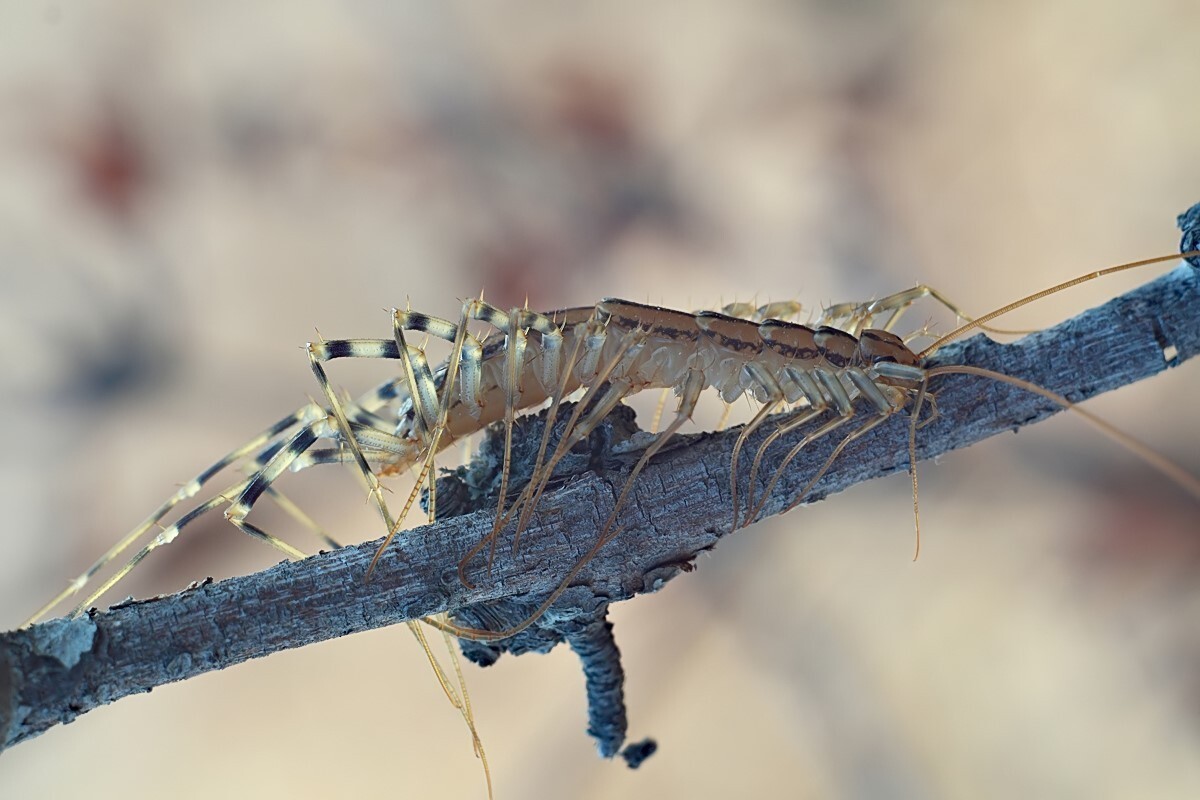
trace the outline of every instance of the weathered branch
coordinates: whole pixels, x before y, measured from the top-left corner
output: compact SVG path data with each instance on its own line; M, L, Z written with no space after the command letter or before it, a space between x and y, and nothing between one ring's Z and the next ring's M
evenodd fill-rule
M609 450L603 471L588 470L542 498L515 556L502 544L490 577L478 562L471 573L475 588L464 587L455 568L462 554L491 530L489 512L468 513L411 531L386 551L371 581L362 580L378 542L349 547L218 583L206 582L175 595L125 604L75 620L56 620L0 636L0 750L120 697L289 648L450 610L477 623L492 617L497 626L550 593L593 543L636 456ZM657 589L730 531L731 514L728 464L739 429L680 438L681 446L663 452L646 468L619 520L625 531L578 574L574 586L555 606L543 627L569 637L598 624L608 603ZM1200 353L1200 267L1186 266L1059 326L1004 346L979 336L940 351L935 363L973 365L1025 379L1077 401L1148 377ZM939 417L919 433L918 454L925 459L1040 420L1060 410L1046 399L1006 384L954 374L936 381ZM908 418L899 414L849 446L807 498L812 502L859 482L907 468ZM815 441L779 481L763 512L769 516L786 508L840 441L836 436ZM1185 250L1194 249L1200 237L1200 205L1181 218ZM746 445L752 454L771 426L764 426ZM770 450L781 455L802 437L802 432ZM519 649L544 649L558 639L530 641ZM605 650L599 640L576 649ZM487 662L487 647L472 656ZM755 490L764 491L770 469Z

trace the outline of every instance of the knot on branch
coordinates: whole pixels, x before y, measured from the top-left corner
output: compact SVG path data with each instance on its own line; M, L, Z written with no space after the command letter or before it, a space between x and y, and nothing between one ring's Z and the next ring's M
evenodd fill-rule
M1177 225L1182 232L1180 251L1184 253L1200 250L1200 203L1197 203L1177 217ZM1195 256L1185 260L1194 268L1200 269L1200 258Z

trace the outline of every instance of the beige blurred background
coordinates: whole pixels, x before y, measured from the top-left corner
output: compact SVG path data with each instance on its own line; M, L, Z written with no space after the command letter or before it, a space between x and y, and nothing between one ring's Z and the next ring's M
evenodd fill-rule
M317 392L300 345L314 336L387 336L386 307L403 303L444 316L482 287L493 302L562 308L614 295L687 308L795 297L810 305L889 294L924 280L980 313L1079 272L1175 249L1174 215L1200 199L1199 8L1188 2L1106 3L605 3L587 12L541 1L498 4L44 2L0 4L0 303L7 438L0 462L0 626L14 626L186 478ZM1200 796L1200 508L1080 422L1063 418L943 459L923 469L924 554L914 565L908 484L903 477L865 486L732 537L692 575L615 610L633 737L657 736L662 749L636 773L598 759L587 735L581 672L567 650L467 671L499 798L538 797L1103 798ZM467 735L406 631L384 630L279 655L105 707L0 756L0 797L482 797L483 781ZM1090 405L1200 474L1196 363ZM149 595L205 577L247 573L276 561L216 517L145 564L119 594ZM349 540L381 535L349 476L332 469L288 483L320 520ZM1146 279L1091 285L1028 309L1011 326L1048 325ZM335 379L356 390L386 373L339 363Z

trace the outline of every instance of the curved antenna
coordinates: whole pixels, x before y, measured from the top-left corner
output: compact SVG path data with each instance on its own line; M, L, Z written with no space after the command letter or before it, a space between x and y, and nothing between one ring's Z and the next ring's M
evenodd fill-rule
M987 322L1019 308L1059 292L1104 276L1150 265L1200 256L1200 251L1190 251L1184 253L1155 257L1113 266L1086 274L1035 293L975 319L936 340L917 355L918 359L923 360L948 343L975 329L984 328Z
M1144 443L1063 396L1031 382L985 368L963 365L944 365L927 370L927 379L944 374L964 374L980 376L1008 384L1039 395L1070 411L1080 415L1103 434L1142 460L1195 497L1200 499L1200 479L1154 450Z
M1077 413L1099 430L1187 491L1200 498L1200 481L1185 470L1159 454L1143 443L1064 397L1031 382L979 367L946 365L927 370L914 403L908 443L913 500L914 527L916 539L913 561L919 557L921 541L919 514L918 474L916 452L916 433L921 410L926 399L933 400L928 391L929 378L939 374L968 374L991 378L1043 396L1065 409ZM1191 251L1130 262L1095 271L1061 283L1009 304L970 321L936 340L916 356L922 362L946 344L976 329L991 330L985 323L1019 308L1059 292L1104 276L1177 259L1185 260L1200 256L1200 251Z

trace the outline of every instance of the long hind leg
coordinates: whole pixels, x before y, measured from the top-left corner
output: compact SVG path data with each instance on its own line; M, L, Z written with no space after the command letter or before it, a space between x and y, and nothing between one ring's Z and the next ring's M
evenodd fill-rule
M368 486L370 494L388 526L392 525L392 518L383 496L381 484L367 463L362 451L355 440L343 403L335 391L323 366L325 362L340 358L380 358L400 361L408 367L414 358L423 359L424 353L410 354L393 340L379 339L340 339L307 343L306 347L311 367L328 405L329 413L333 416L336 426ZM408 380L413 405L419 408L421 391L426 387L420 385L409 373Z
M342 402L337 396L323 366L325 362L339 358L379 358L397 360L403 365L418 443L430 450L435 449L437 437L430 432L436 427L440 402L437 397L436 385L423 350L406 345L399 321L396 321L393 339L351 339L323 341L307 345L311 367L319 383L344 444L350 452L387 527L389 540L399 528L399 522L393 518L386 504L378 478L368 464ZM399 519L403 520L411 506L411 497ZM450 393L453 385L451 380L444 393ZM394 319L401 313L393 310ZM383 433L376 430L377 437Z
M321 410L321 418L304 425L292 436L281 444L271 444L260 458L265 460L262 468L247 478L191 510L173 524L165 527L120 569L73 610L73 616L82 613L123 578L153 551L176 540L182 531L205 514L223 505L228 505L225 515L235 526L252 537L273 547L289 558L296 559L306 557L304 553L281 539L246 521L246 517L255 503L294 462L317 442L326 439L337 441L341 436ZM393 436L389 443L380 431L363 431L368 444L384 444L386 451L370 447L366 451L374 460L394 458L410 446L407 442Z
M97 573L140 539L178 505L193 497L220 472L266 446L272 441L297 425L306 425L325 416L325 410L314 404L310 404L283 418L241 446L231 451L182 486L153 512L94 562L24 623L23 627L33 624L62 602L80 592Z

